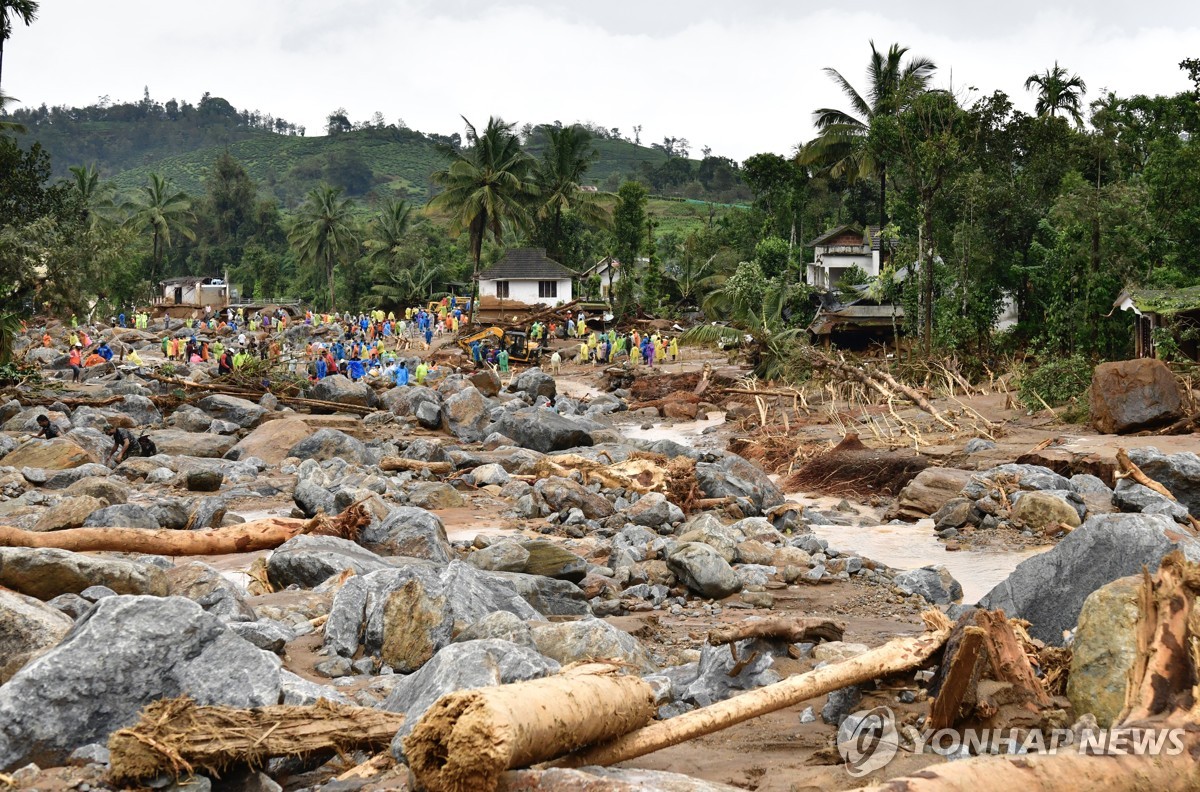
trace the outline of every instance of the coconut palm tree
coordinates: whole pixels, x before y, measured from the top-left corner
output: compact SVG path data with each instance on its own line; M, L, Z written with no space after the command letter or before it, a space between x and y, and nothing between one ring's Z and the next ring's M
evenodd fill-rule
M550 239L559 246L563 239L563 215L571 211L584 222L593 225L607 224L608 216L598 199L598 193L582 191L582 182L589 168L599 157L599 153L592 145L592 136L585 128L576 125L567 127L545 127L546 146L532 173L532 181L537 189L537 218L550 224ZM561 260L561 250L552 248L547 251L551 258Z
M411 224L411 207L405 200L388 199L379 214L372 220L367 229L368 235L363 244L368 250L368 260L373 264L382 264L398 266L397 258L406 240Z
M39 3L35 0L0 0L0 77L2 77L2 72L4 45L11 35L16 22L20 22L28 26L35 20L39 9Z
M528 228L530 216L527 206L536 189L530 178L533 161L522 149L511 124L492 116L481 135L466 118L468 147L464 150L443 149L451 161L448 167L432 174L433 182L445 190L429 201L428 209L449 214L451 234L467 232L473 264L471 307L473 319L478 300L478 279L483 240L489 232L498 244L502 243L506 224Z
M196 239L190 224L195 220L189 196L184 191L172 191L170 181L157 174L151 174L148 184L142 187L134 200L125 203L123 207L129 214L126 225L141 233L149 231L152 241L152 254L149 278L152 285L156 284L166 249L171 247L173 235L178 235L190 240Z
M337 265L356 250L358 242L357 229L351 210L352 204L349 199L341 198L341 189L323 185L310 191L288 235L288 240L301 262L322 268L327 278L331 311L335 310L336 303L334 274Z
M1054 66L1041 74L1030 75L1023 85L1028 91L1036 87L1038 95L1035 107L1037 114L1043 116L1057 117L1059 110L1071 117L1078 127L1082 125L1082 97L1087 90L1084 80L1076 74L1068 75L1066 68L1062 67L1055 61Z
M72 178L70 184L77 194L88 215L89 224L93 227L111 223L111 212L114 208L113 189L111 183L101 181L98 170L93 163L89 166L73 166L69 168Z
M887 153L871 143L870 134L873 125L880 119L897 117L916 96L925 90L937 66L928 58L912 56L904 63L908 48L893 43L886 53L880 52L871 41L871 56L867 70L867 91L865 97L835 68L824 69L851 103L848 111L824 107L814 112L814 121L820 135L804 148L801 159L806 163L827 167L832 176L851 180L876 176L879 180L878 213L880 227L886 225Z

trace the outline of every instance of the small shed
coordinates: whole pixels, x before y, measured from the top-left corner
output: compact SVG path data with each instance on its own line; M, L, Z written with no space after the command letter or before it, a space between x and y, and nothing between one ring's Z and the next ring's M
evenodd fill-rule
M561 264L547 257L544 248L516 248L507 251L504 257L479 275L479 293L481 298L492 297L502 301L510 300L531 305L540 303L551 306L572 302L572 280L576 273Z
M1177 289L1154 289L1128 288L1122 291L1114 303L1113 308L1132 312L1135 316L1133 332L1134 338L1135 357L1156 357L1155 329L1165 328L1171 335L1180 352L1193 360L1200 360L1200 285Z

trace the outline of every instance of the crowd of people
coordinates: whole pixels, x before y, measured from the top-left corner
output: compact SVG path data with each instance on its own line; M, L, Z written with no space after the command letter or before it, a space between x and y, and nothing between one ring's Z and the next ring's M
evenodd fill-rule
M307 310L294 316L283 308L247 312L245 307L205 308L183 318L154 317L149 310L122 311L110 318L114 338L125 328L162 333L158 346L164 362L194 364L216 363L218 376L246 370L255 361L284 366L314 382L337 373L356 381L376 377L395 385L423 384L443 373L431 355L438 336L457 337L470 315L470 301L451 296L438 301L394 311L374 310L355 313L332 313ZM559 375L564 359L583 365L622 362L652 367L681 359L678 338L652 331L605 329L604 322L581 311L531 323L526 334L530 348L549 354L550 372ZM111 362L142 365L146 363L132 346L114 341L118 353L100 336L106 329L90 327L72 316L66 329L67 353L73 381L80 381L82 370ZM509 373L514 353L524 362L527 349L510 349L508 335L501 335L497 343L491 338L473 341L467 348L476 368L490 366L500 373ZM47 329L42 336L43 347L54 347L55 340ZM287 332L300 325L309 331Z

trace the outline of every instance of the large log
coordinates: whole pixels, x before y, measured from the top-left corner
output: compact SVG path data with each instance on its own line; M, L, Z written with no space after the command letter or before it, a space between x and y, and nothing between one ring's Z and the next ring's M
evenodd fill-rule
M602 745L573 754L553 763L554 766L577 767L589 765L609 765L630 760L693 739L846 687L893 675L919 667L928 661L945 643L950 633L950 624L943 614L933 610L923 616L931 630L921 635L900 637L858 656L829 665L642 728Z
M709 632L708 642L714 646L731 643L748 638L760 638L785 641L791 643L826 641L841 641L844 635L845 623L818 617L801 618L771 617L744 621L737 624L716 628Z
M202 771L216 776L233 766L262 767L270 757L306 756L385 748L404 723L404 715L372 708L335 704L322 700L312 706L275 705L251 709L199 705L190 698L156 700L145 708L137 725L115 732L109 739L111 775L117 783L134 782L167 773L176 777Z
M35 532L9 526L0 526L0 546L62 549L77 552L106 551L129 552L170 556L217 555L273 549L299 534L331 535L354 540L360 529L370 524L371 517L361 505L356 503L332 519L321 515L310 520L286 518L269 518L214 529L193 531L165 529L152 530L124 527L81 528L47 532Z
M1162 755L1155 757L1130 755L1096 756L1062 752L1056 754L1028 755L1010 757L986 756L929 767L914 775L895 779L861 792L1008 792L1015 789L1024 792L1059 792L1063 790L1086 790L1090 792L1133 792L1137 790L1154 790L1158 792L1184 792L1200 789L1200 765L1192 756L1200 746L1200 735L1189 733L1185 735L1186 750L1177 756Z
M503 771L540 762L625 733L648 722L654 713L654 693L648 684L638 677L618 674L615 665L592 663L571 667L557 676L489 688L453 692L442 697L426 712L403 743L410 767L422 787L432 792L493 792Z

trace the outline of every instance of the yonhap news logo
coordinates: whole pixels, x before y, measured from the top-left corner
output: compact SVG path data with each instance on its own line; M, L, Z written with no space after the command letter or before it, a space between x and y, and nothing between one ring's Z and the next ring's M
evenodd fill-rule
M839 752L847 766L848 773L853 777L861 777L885 766L894 758L899 747L899 734L896 727L894 715L890 708L883 706L869 710L859 711L847 717L838 729L837 744Z
M1184 752L1184 728L1164 729L1125 727L1106 729L1085 729L1078 732L1068 729L964 729L919 730L911 725L897 724L894 713L885 705L873 709L856 711L844 720L837 733L837 747L851 777L862 777L889 764L901 749L914 753L929 752L949 758L964 758L970 755L1054 754L1067 751L1085 755L1117 755L1174 756Z

